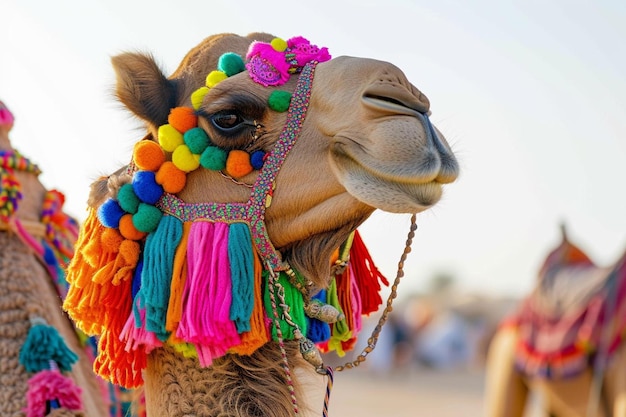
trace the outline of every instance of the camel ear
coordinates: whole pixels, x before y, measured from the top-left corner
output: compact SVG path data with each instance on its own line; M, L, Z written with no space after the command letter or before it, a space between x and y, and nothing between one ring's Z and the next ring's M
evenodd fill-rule
M139 53L123 53L112 58L112 64L117 75L116 95L121 102L138 117L155 126L159 126L166 123L171 108L175 107L176 93L176 88L174 83L166 78L155 61L152 55Z

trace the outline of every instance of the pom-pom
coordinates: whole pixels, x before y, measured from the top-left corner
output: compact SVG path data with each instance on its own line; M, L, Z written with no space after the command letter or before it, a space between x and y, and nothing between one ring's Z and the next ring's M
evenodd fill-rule
M266 154L264 151L258 150L252 153L250 157L250 162L253 168L253 169L258 170L262 168L264 163Z
M214 70L209 73L206 78L206 86L210 88L212 88L219 83L229 77L222 71Z
M276 37L278 38L271 39L273 40L270 43L275 50L279 52L284 52L287 47L287 42L281 38Z
M161 147L155 142L148 140L143 140L135 144L134 148L133 159L137 167L142 170L153 171L157 170L165 160L165 155Z
M209 87L203 86L194 91L191 95L191 100L192 106L195 110L199 109L204 99L204 98L209 91Z
M101 205L98 209L98 217L102 225L109 228L118 228L120 218L125 214L125 211L122 209L117 201L111 198L110 198Z
M226 165L225 169L227 174L235 178L239 178L244 176L248 174L253 170L252 166L250 162L250 155L246 152L242 150L231 150L226 161Z
M10 131L14 123L14 117L13 115L7 107L0 100L0 126L6 126Z
M52 402L56 402L59 407L64 409L67 414L68 410L75 411L79 411L83 409L81 388L75 385L71 378L64 376L57 370L45 370L32 376L28 382L28 390L26 394L26 400L27 406L24 412L27 417L32 417L48 415L52 415L52 411L48 409Z
M114 253L118 251L123 239L117 228L108 228L103 231L101 238L101 247L104 252Z
M50 368L50 360L56 362L59 368L64 371L70 371L73 364L78 360L78 356L68 348L63 339L55 328L46 324L43 319L35 319L33 324L28 333L25 341L20 351L19 358L20 362L28 372L39 372Z
M217 171L222 170L226 167L226 161L228 155L226 151L220 148L213 146L208 146L202 154L200 158L200 163L204 168Z
M166 161L158 170L155 177L157 183L161 184L165 192L172 194L175 194L181 191L185 187L186 181L186 173L179 169L171 161Z
M228 52L221 55L218 61L217 69L225 73L229 77L239 73L245 70L245 65L243 60L241 56L233 52Z
M126 183L120 187L117 197L118 199L118 203L123 210L127 213L136 213L140 201L135 192L132 184Z
M130 214L126 214L120 219L119 226L119 230L121 235L126 239L137 241L143 239L146 235L146 233L138 231L133 223L133 216Z
M193 171L199 167L200 155L195 155L190 151L189 147L185 145L177 146L172 155L172 161L177 168L185 172L189 172Z
M150 171L139 171L134 174L132 184L133 189L136 195L142 202L153 205L159 200L163 193L163 189L161 185L156 182L155 173Z
M157 207L150 205L141 203L138 209L137 213L134 214L132 220L133 220L133 224L138 231L146 233L150 233L156 229L162 217L162 213Z
M278 112L284 112L288 110L292 96L290 92L286 91L274 90L270 95L268 99L268 104L271 109Z
M201 154L206 148L209 144L210 140L208 136L204 130L198 127L189 130L185 133L183 137L185 142L192 154Z
M183 134L178 131L173 126L169 124L165 124L160 126L158 130L158 139L159 143L164 150L168 152L172 152L179 146L184 143Z
M170 125L180 132L183 133L192 128L197 126L197 116L192 108L186 107L178 107L171 109L168 117L168 121Z

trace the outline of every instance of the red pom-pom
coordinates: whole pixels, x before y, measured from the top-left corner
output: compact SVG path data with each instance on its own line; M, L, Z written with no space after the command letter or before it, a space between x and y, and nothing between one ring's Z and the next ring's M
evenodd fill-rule
M181 133L183 133L197 126L197 116L192 108L184 107L176 107L171 110L168 119L168 123Z
M135 144L133 159L139 169L149 171L155 171L162 165L165 160L165 155L161 147L155 142L148 140L143 140Z

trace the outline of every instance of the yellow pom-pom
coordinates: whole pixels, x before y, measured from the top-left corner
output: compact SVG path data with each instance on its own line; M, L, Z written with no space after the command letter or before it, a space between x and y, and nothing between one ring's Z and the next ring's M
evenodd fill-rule
M191 97L192 107L197 110L200 107L205 96L208 93L209 89L208 87L200 87L200 88L194 91L191 95Z
M200 155L196 155L191 152L189 148L185 145L179 145L174 151L172 155L172 161L176 167L182 171L187 172L193 171L199 167L200 163Z
M272 40L270 44L276 51L281 52L285 51L287 48L287 42L281 38L276 37Z
M139 169L149 171L154 171L158 170L165 160L165 155L161 147L155 142L148 140L143 140L136 143L134 147L133 158L135 164Z
M158 130L158 139L159 143L164 150L168 152L173 152L176 148L184 143L183 134L176 130L173 126L169 124L165 124L160 126Z
M220 82L224 80L229 77L224 72L216 70L214 70L209 73L206 78L206 85L208 88L212 88Z

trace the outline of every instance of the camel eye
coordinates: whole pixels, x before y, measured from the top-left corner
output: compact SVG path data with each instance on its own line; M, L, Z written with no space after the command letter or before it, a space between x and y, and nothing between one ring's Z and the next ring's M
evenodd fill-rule
M220 130L225 131L225 133L232 133L235 129L243 127L244 119L238 113L231 111L224 111L211 115L210 119L212 123L216 128Z

